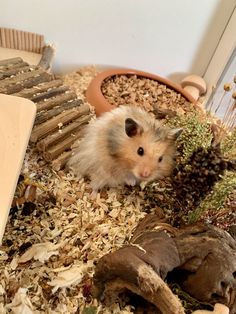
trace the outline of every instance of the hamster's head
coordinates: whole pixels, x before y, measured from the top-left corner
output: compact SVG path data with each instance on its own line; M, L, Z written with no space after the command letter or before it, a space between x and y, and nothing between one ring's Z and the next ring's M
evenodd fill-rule
M176 140L181 133L183 129L173 129L160 125L159 122L150 120L150 123L143 126L131 118L126 118L124 126L125 135L122 142L120 143L119 148L116 153L116 156L123 169L127 169L135 176L138 181L145 181L149 182L154 180L163 178L169 176L172 172L175 162L176 146L175 144Z

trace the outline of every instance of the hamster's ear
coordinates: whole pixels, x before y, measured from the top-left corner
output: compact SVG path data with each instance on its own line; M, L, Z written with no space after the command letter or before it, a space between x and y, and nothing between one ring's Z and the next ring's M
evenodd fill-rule
M133 119L129 118L128 117L125 121L125 131L128 136L131 137L138 135L140 135L143 131L142 127L137 124L139 123L136 123Z
M173 140L174 141L180 136L183 131L183 129L181 128L175 128L177 129L172 129L169 131L168 138Z

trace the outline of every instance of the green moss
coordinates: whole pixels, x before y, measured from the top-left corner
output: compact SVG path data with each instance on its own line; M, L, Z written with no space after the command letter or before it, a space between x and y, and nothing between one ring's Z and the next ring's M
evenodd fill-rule
M226 201L229 196L236 188L236 174L235 172L227 171L222 178L222 180L218 181L213 188L212 193L208 194L208 196L202 201L200 205L196 210L189 214L188 219L190 224L191 223L196 222L206 210L210 209L213 210L218 210L224 206Z
M192 297L187 293L181 289L181 288L178 284L174 283L175 284L170 283L169 286L173 293L178 296L185 310L185 314L189 314L196 310L202 309L213 310L212 304L201 302Z
M167 125L171 127L178 128L180 127L184 129L177 141L178 149L181 154L181 162L185 162L189 157L197 148L201 146L207 148L211 143L213 137L212 134L210 124L208 121L207 117L202 117L197 111L193 111L185 115L179 115L173 118L168 119L166 122Z
M236 158L236 128L234 128L231 134L230 134L225 138L223 140L221 144L221 148L223 155L229 158Z

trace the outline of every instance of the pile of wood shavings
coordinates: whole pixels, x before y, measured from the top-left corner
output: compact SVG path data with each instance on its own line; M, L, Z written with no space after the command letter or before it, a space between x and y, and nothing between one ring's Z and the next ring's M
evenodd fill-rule
M37 189L37 198L35 202L26 204L21 208L15 208L11 210L0 252L0 313L28 314L33 313L84 313L133 313L130 305L121 306L117 303L108 309L91 297L91 279L95 268L94 263L103 255L122 246L130 237L139 220L145 215L140 204L143 196L139 189L110 189L98 195L94 201L91 197L91 189L89 183L83 180L77 181L72 174L67 174L62 171L56 173L51 168L37 153L33 148L29 147L26 156L21 174L42 187ZM65 83L70 85L73 80L79 95L84 100L84 92L96 72L84 69L82 74L75 73L65 77Z

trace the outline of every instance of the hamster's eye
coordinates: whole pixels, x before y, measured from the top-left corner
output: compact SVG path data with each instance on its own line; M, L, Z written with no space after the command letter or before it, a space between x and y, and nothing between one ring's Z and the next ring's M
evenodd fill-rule
M137 151L137 154L141 156L145 155L144 154L144 149L141 147L139 147Z
M158 162L161 162L163 160L163 156L160 156L158 160Z

